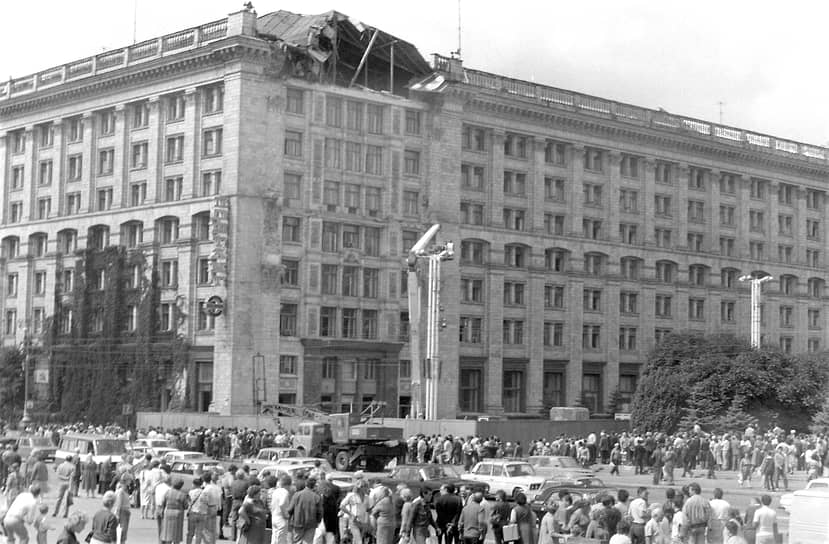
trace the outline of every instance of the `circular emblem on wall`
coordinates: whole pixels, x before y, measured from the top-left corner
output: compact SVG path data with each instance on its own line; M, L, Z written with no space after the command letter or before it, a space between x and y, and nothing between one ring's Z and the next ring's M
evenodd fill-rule
M222 298L217 295L215 295L208 298L205 305L205 309L208 314L212 316L218 316L222 314L225 308L225 304Z

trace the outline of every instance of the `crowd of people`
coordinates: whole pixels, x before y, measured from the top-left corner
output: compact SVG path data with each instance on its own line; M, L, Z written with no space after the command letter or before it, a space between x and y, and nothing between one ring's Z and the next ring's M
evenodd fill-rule
M55 517L65 520L57 542L77 542L90 518L70 509L77 496L101 498L101 509L91 517L90 542L118 544L127 543L132 509L138 509L142 518L156 520L159 543L210 543L226 538L245 544L265 543L267 527L273 544L364 544L423 544L432 537L445 544L478 544L489 534L497 543L550 544L591 539L618 544L770 543L777 533L770 495L762 495L742 514L726 502L718 488L709 499L703 498L696 482L678 489L668 487L664 501L649 502L648 488L640 488L633 499L623 488L616 496L598 494L590 501L575 499L564 491L550 498L537 517L523 493L508 499L499 492L492 501L469 489L446 484L434 498L428 488L386 487L356 473L352 489L346 490L320 467L295 479L263 477L236 459L254 455L260 447L292 444L291 432L244 429L150 429L138 433L115 427L64 426L29 430L58 442L62 433L83 431L135 440L138 436L167 439L171 445L225 460L225 467L199 474L189 490L171 472L171 467L148 454L136 461L128 454L118 463L95 463L91 456L73 455L54 466L58 488L49 489L50 466L36 455L24 460L11 445L0 456L1 526L8 543L27 542L29 526L45 543ZM826 440L773 429L763 433L751 427L742 433L707 434L698 429L672 435L661 433L605 433L508 443L495 437L411 436L408 440L408 462L457 464L470 467L481 458L544 455L569 455L585 465L601 463L610 467L611 478L624 464L633 465L635 474L651 474L654 484L674 485L674 471L713 478L719 470L737 471L740 485L750 486L758 470L765 488L774 491L795 470L808 471L810 478L820 474L828 459ZM43 498L54 496L51 509Z

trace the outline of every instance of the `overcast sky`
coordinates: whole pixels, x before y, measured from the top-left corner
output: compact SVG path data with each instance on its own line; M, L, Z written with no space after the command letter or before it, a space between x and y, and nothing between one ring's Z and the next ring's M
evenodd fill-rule
M741 1L696 0L690 3L665 0L598 1L514 0L506 2L462 0L462 54L465 66L649 107L718 122L719 102L723 102L723 123L821 146L829 143L829 98L824 88L829 76L823 60L827 50L829 3L792 0L784 3L767 0ZM133 42L134 0L42 0L38 2L11 1L3 3L3 28L0 32L0 78L18 77ZM433 52L446 54L457 48L458 0L377 1L369 0L253 0L259 15L280 9L303 13L319 13L334 9L414 43L428 59ZM136 28L139 41L220 18L241 7L242 1L198 0L137 0Z

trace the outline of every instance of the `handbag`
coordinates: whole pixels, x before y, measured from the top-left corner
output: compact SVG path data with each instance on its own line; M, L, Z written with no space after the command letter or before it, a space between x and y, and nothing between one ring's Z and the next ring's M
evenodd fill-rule
M503 540L509 542L516 541L520 539L519 529L517 524L512 523L506 525L502 528L503 536Z

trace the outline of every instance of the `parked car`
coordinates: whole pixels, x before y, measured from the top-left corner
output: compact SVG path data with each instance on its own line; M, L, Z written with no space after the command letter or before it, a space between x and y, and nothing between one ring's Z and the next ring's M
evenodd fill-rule
M320 461L320 467L325 473L334 472L334 469L329 462L329 461L323 458L309 457L282 457L274 461L273 464L278 465L301 465L299 464L315 465L316 461Z
M526 460L535 468L536 474L550 479L569 480L573 480L577 478L593 476L595 474L593 470L582 466L574 458L567 456L531 456Z
M58 447L53 443L49 437L43 436L25 435L19 437L17 441L18 448L18 452L24 460L33 454L38 454L42 455L45 461L54 461Z
M825 489L829 488L829 478L817 478L807 482L805 489ZM789 512L794 499L794 493L786 493L781 496L779 502L779 507Z
M279 459L288 458L305 457L304 453L295 448L275 447L268 447L260 450L255 457L243 461L252 468L260 469L273 464Z
M178 461L186 461L204 458L204 452L189 451L171 450L173 451L168 451L161 456L164 463L171 465Z
M171 464L171 474L174 479L180 479L184 481L184 490L187 491L192 487L193 480L206 472L211 472L216 473L221 466L219 462L214 459L203 457L176 461Z
M586 500L591 501L600 495L611 495L616 498L619 488L609 487L599 478L591 477L586 477L571 481L548 481L536 496L530 501L530 505L538 518L540 520L545 512L544 506L549 499L557 495L561 491L568 491L572 497L574 504L580 500Z
M134 448L142 446L148 448L167 448L174 449L171 444L169 440L162 438L137 438L132 444Z
M458 489L464 485L468 486L473 492L480 491L488 496L490 488L489 484L480 481L464 479L459 471L452 465L426 464L414 464L410 465L399 465L386 475L370 477L368 481L381 483L394 490L398 484L402 483L407 485L417 497L422 486L437 492L444 484L452 484Z
M491 494L501 489L509 496L515 496L521 491L527 496L528 500L532 500L544 484L545 478L537 476L533 467L525 461L502 459L485 459L474 466L471 471L460 476L466 480L472 480L489 484Z
M128 453L127 447L128 443L126 439L94 434L78 433L71 433L63 436L55 454L56 461L63 461L67 457L79 454L84 457L89 454L93 454L93 460L99 464L109 458L112 463L120 463L123 455Z

